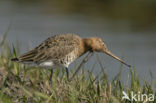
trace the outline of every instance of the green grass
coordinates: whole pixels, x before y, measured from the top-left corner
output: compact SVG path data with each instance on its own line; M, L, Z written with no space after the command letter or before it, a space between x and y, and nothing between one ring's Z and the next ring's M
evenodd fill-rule
M130 92L133 91L137 94L139 90L143 95L144 93L149 94L156 94L155 91L154 84L152 81L148 82L144 80L144 84L141 85L139 78L134 68L133 67L130 71L130 78L129 76L130 82L126 84L125 85L122 81L121 83L122 66L118 74L110 81L108 80L108 76L105 71L99 59L98 58L98 62L101 66L101 71L102 75L98 76L95 76L91 71L93 70L87 71L83 68L82 69L80 73L80 75L77 75L72 82L68 82L66 76L65 70L62 69L58 70L55 69L53 77L53 84L51 87L48 82L49 74L47 76L47 71L43 69L39 69L35 67L27 67L23 65L13 62L10 61L11 58L16 56L19 55L20 51L17 46L12 45L10 46L7 41L6 37L8 33L8 30L0 40L0 94L0 103L122 103L132 103L131 101L125 100L121 101L122 95L123 97L122 92L123 90L130 95ZM70 76L72 76L74 70L75 70L74 67L70 73ZM150 72L152 80L153 79L152 72ZM142 103L140 102L132 102L135 103Z

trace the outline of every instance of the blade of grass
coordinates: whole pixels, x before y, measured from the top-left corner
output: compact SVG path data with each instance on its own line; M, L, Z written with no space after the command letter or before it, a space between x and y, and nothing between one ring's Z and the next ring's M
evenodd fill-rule
M9 33L11 27L11 23L10 23L5 33L4 33L2 41L0 43L0 47L3 46L6 40Z

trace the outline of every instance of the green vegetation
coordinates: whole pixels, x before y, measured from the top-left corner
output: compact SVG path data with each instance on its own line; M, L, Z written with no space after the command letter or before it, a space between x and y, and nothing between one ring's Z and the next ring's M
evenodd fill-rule
M53 84L51 87L48 82L49 74L47 76L47 73L45 69L39 69L35 67L26 67L23 65L16 63L11 62L10 60L13 56L14 57L19 54L20 50L15 46L14 45L10 46L9 45L6 38L7 34L7 31L6 34L1 38L0 39L0 82L0 103L121 103L122 95L123 97L122 93L123 89L129 96L131 91L134 91L134 93L138 93L139 90L143 95L144 93L149 94L156 94L154 90L154 86L153 82L149 83L148 84L145 80L143 85L140 84L140 80L139 80L134 68L130 71L131 76L130 77L130 83L124 84L121 82L120 77L122 73L122 68L112 81L108 81L106 72L105 71L101 65L101 70L103 74L100 76L95 76L91 71L87 71L87 72L82 68L80 75L77 75L72 82L68 82L66 76L65 72L63 69L57 70L55 69L53 77ZM127 100L123 100L122 103L131 103L131 102ZM70 73L70 77L71 76L74 70ZM101 63L99 59L99 64L102 64ZM152 77L152 72L151 74L151 79ZM88 78L87 76L88 73Z

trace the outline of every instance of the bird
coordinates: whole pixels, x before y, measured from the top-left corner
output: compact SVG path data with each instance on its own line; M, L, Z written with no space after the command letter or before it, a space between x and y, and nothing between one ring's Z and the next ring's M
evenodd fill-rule
M71 63L80 57L88 52L90 53L99 52L104 53L110 56L124 64L129 67L131 67L132 66L126 63L118 57L116 56L108 50L104 41L104 40L98 37L94 37L82 38L76 34L68 33L66 34L61 34L50 37L44 41L39 45L33 49L25 53L18 57L14 58L11 59L11 61L35 66L47 68L50 68L51 72L50 76L49 81L52 81L53 71L53 69L58 68L64 68L66 69L67 79L70 80L69 77L69 73L68 68ZM78 68L74 75L72 77L73 79L74 77L80 68ZM88 57L84 58L85 62L87 61L86 58ZM89 54L86 56L88 56Z

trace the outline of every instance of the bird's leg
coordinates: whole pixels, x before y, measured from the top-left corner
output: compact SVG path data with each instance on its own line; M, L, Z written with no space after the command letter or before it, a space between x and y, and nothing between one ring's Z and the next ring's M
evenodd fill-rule
M66 70L67 79L69 82L69 72L67 67L65 68Z
M93 56L94 52L89 52L87 55L82 61L78 67L73 75L69 80L69 82L72 81L72 80L78 72L83 65L88 61L91 56Z
M52 84L52 79L53 73L53 69L51 69L51 73L49 78L49 82L51 86Z

